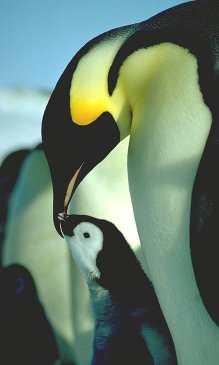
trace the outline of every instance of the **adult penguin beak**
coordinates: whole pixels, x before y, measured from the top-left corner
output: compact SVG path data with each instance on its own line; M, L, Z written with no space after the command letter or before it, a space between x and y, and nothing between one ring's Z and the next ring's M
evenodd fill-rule
M103 113L98 119L88 125L84 126L78 125L73 122L70 114L69 107L63 110L63 104L61 107L62 113L58 108L52 96L44 114L42 129L42 135L44 150L50 169L53 187L53 216L55 228L61 237L63 235L60 224L62 213L67 213L68 207L75 189L81 181L89 172L96 165L120 142L120 135L118 127L111 114L107 112Z

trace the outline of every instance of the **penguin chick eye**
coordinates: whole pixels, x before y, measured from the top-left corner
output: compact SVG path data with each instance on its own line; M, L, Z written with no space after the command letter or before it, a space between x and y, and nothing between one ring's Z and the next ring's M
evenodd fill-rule
M84 238L90 238L90 234L88 232L84 232L83 234Z

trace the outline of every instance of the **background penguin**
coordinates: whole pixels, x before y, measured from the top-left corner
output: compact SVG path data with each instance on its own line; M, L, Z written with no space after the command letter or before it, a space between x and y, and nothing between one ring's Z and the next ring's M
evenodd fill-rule
M29 365L31 364L36 365L54 365L59 356L58 351L53 332L47 319L43 308L38 299L36 288L33 280L27 269L20 265L12 265L0 269L0 363L6 365L12 365L16 364Z
M122 234L112 223L86 216L66 215L60 215L61 228L71 250L74 259L86 278L89 290L95 318L95 326L92 365L117 365L121 364L132 365L147 365L176 364L175 351L170 334L152 286Z
M86 358L89 354L89 340L90 336L83 335L80 324L80 316L74 303L79 291L77 287L81 287L80 297L83 303L81 311L85 310L84 316L87 327L92 326L92 322L89 319L89 308L84 294L83 283L79 275L74 275L74 280L71 276L71 269L74 273L74 269L70 263L70 257L67 249L60 238L56 235L52 225L52 221L45 224L45 216L51 212L52 190L47 163L43 151L39 149L32 149L24 160L9 201L7 203L8 212L5 233L2 250L2 263L4 267L14 264L19 264L26 268L29 272L37 286L39 299L42 304L53 330L61 361L79 365L86 363ZM80 358L74 353L77 352L75 344L75 326L80 334L77 340L79 344L83 341L85 351ZM73 319L73 312L78 318L77 323ZM73 285L74 289L70 289Z
M17 178L23 161L28 154L30 150L25 149L23 150L19 150L12 153L5 158L0 166L0 204L1 208L0 213L0 266L1 264L1 259L2 243L4 238L5 230L5 225L7 218L8 204L10 196L16 183Z

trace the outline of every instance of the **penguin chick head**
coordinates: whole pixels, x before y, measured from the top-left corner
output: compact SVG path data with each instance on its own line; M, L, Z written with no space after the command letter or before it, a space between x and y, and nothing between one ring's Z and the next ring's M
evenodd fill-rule
M103 287L115 291L121 291L121 284L124 290L129 286L130 281L140 269L140 266L132 250L122 234L115 225L107 221L88 216L72 215L66 215L61 219L61 229L71 250L73 256L78 266L87 279L95 279L96 282Z
M89 277L100 278L100 272L97 266L96 261L97 257L99 253L103 248L103 234L100 228L93 223L82 217L71 215L66 218L62 221L61 225L63 233L70 248L72 255L76 262L79 268L87 279Z

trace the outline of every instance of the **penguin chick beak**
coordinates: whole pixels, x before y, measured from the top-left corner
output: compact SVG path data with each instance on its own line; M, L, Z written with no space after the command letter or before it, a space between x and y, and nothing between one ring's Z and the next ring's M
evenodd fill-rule
M57 217L58 218L60 222L66 221L69 216L67 213L63 212L64 213L59 213Z
M65 213L60 213L59 212L58 217L60 224L60 232L62 233L63 237L66 235L71 236L73 235L73 231L76 226L86 218L86 216L75 215L73 214L70 215L64 212Z
M64 239L64 234L62 228L62 224L64 221L65 223L69 216L67 213L64 212L62 213L58 213L57 218L59 221L59 234L61 234Z

